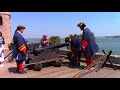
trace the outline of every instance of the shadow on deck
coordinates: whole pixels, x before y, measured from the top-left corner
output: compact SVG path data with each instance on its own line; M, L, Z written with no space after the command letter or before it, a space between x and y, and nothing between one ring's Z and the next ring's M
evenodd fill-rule
M16 68L17 67L11 67L7 69L9 70L8 71L11 73L17 73Z
M84 69L86 67L82 65L72 65L71 63L67 62L63 62L63 65L61 66L66 66L70 68L77 69L75 68L80 69Z

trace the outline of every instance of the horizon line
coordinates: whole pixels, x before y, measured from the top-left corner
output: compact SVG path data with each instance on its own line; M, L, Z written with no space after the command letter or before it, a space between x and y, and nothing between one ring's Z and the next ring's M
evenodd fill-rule
M27 37L27 39L32 38L40 38L38 37ZM94 36L97 37L107 37L105 36ZM62 38L66 38L64 37L59 37ZM50 37L51 37L51 36L50 35Z

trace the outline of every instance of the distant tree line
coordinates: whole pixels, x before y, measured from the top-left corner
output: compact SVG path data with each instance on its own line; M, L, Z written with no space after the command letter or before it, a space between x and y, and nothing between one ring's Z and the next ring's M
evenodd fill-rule
M59 44L61 43L60 37L58 36L51 36L49 39L49 41L50 45ZM67 37L72 37L70 38L74 37L80 39L78 40L82 40L82 34L78 35L79 34L71 34ZM92 33L93 36L96 40L96 38L93 32Z
M73 38L71 37L78 38L80 40L82 40L82 34L78 35L79 34L70 34L69 37ZM92 31L92 36L93 36L95 40L96 38L93 32Z
M61 43L60 38L59 36L51 36L49 39L49 43L50 45L59 44Z

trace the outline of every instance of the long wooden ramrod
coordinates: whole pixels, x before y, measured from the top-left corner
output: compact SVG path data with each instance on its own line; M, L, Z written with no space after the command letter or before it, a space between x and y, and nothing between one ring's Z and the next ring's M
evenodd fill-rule
M13 52L11 51L7 56L6 55L4 59L5 59Z

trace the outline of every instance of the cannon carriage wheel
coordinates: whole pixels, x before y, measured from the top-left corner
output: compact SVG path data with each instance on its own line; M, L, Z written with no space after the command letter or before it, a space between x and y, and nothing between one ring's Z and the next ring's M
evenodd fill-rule
M62 59L59 59L54 62L54 67L61 67L63 62Z
M23 65L24 67L31 66L31 69L33 67L34 71L40 71L48 62L51 66L52 65L56 67L61 67L63 62L63 60L62 62L63 58L58 58L54 59L44 61L36 62L35 62ZM35 65L33 66L32 66L30 65Z
M43 65L41 63L37 62L34 67L34 71L40 71L42 69Z

